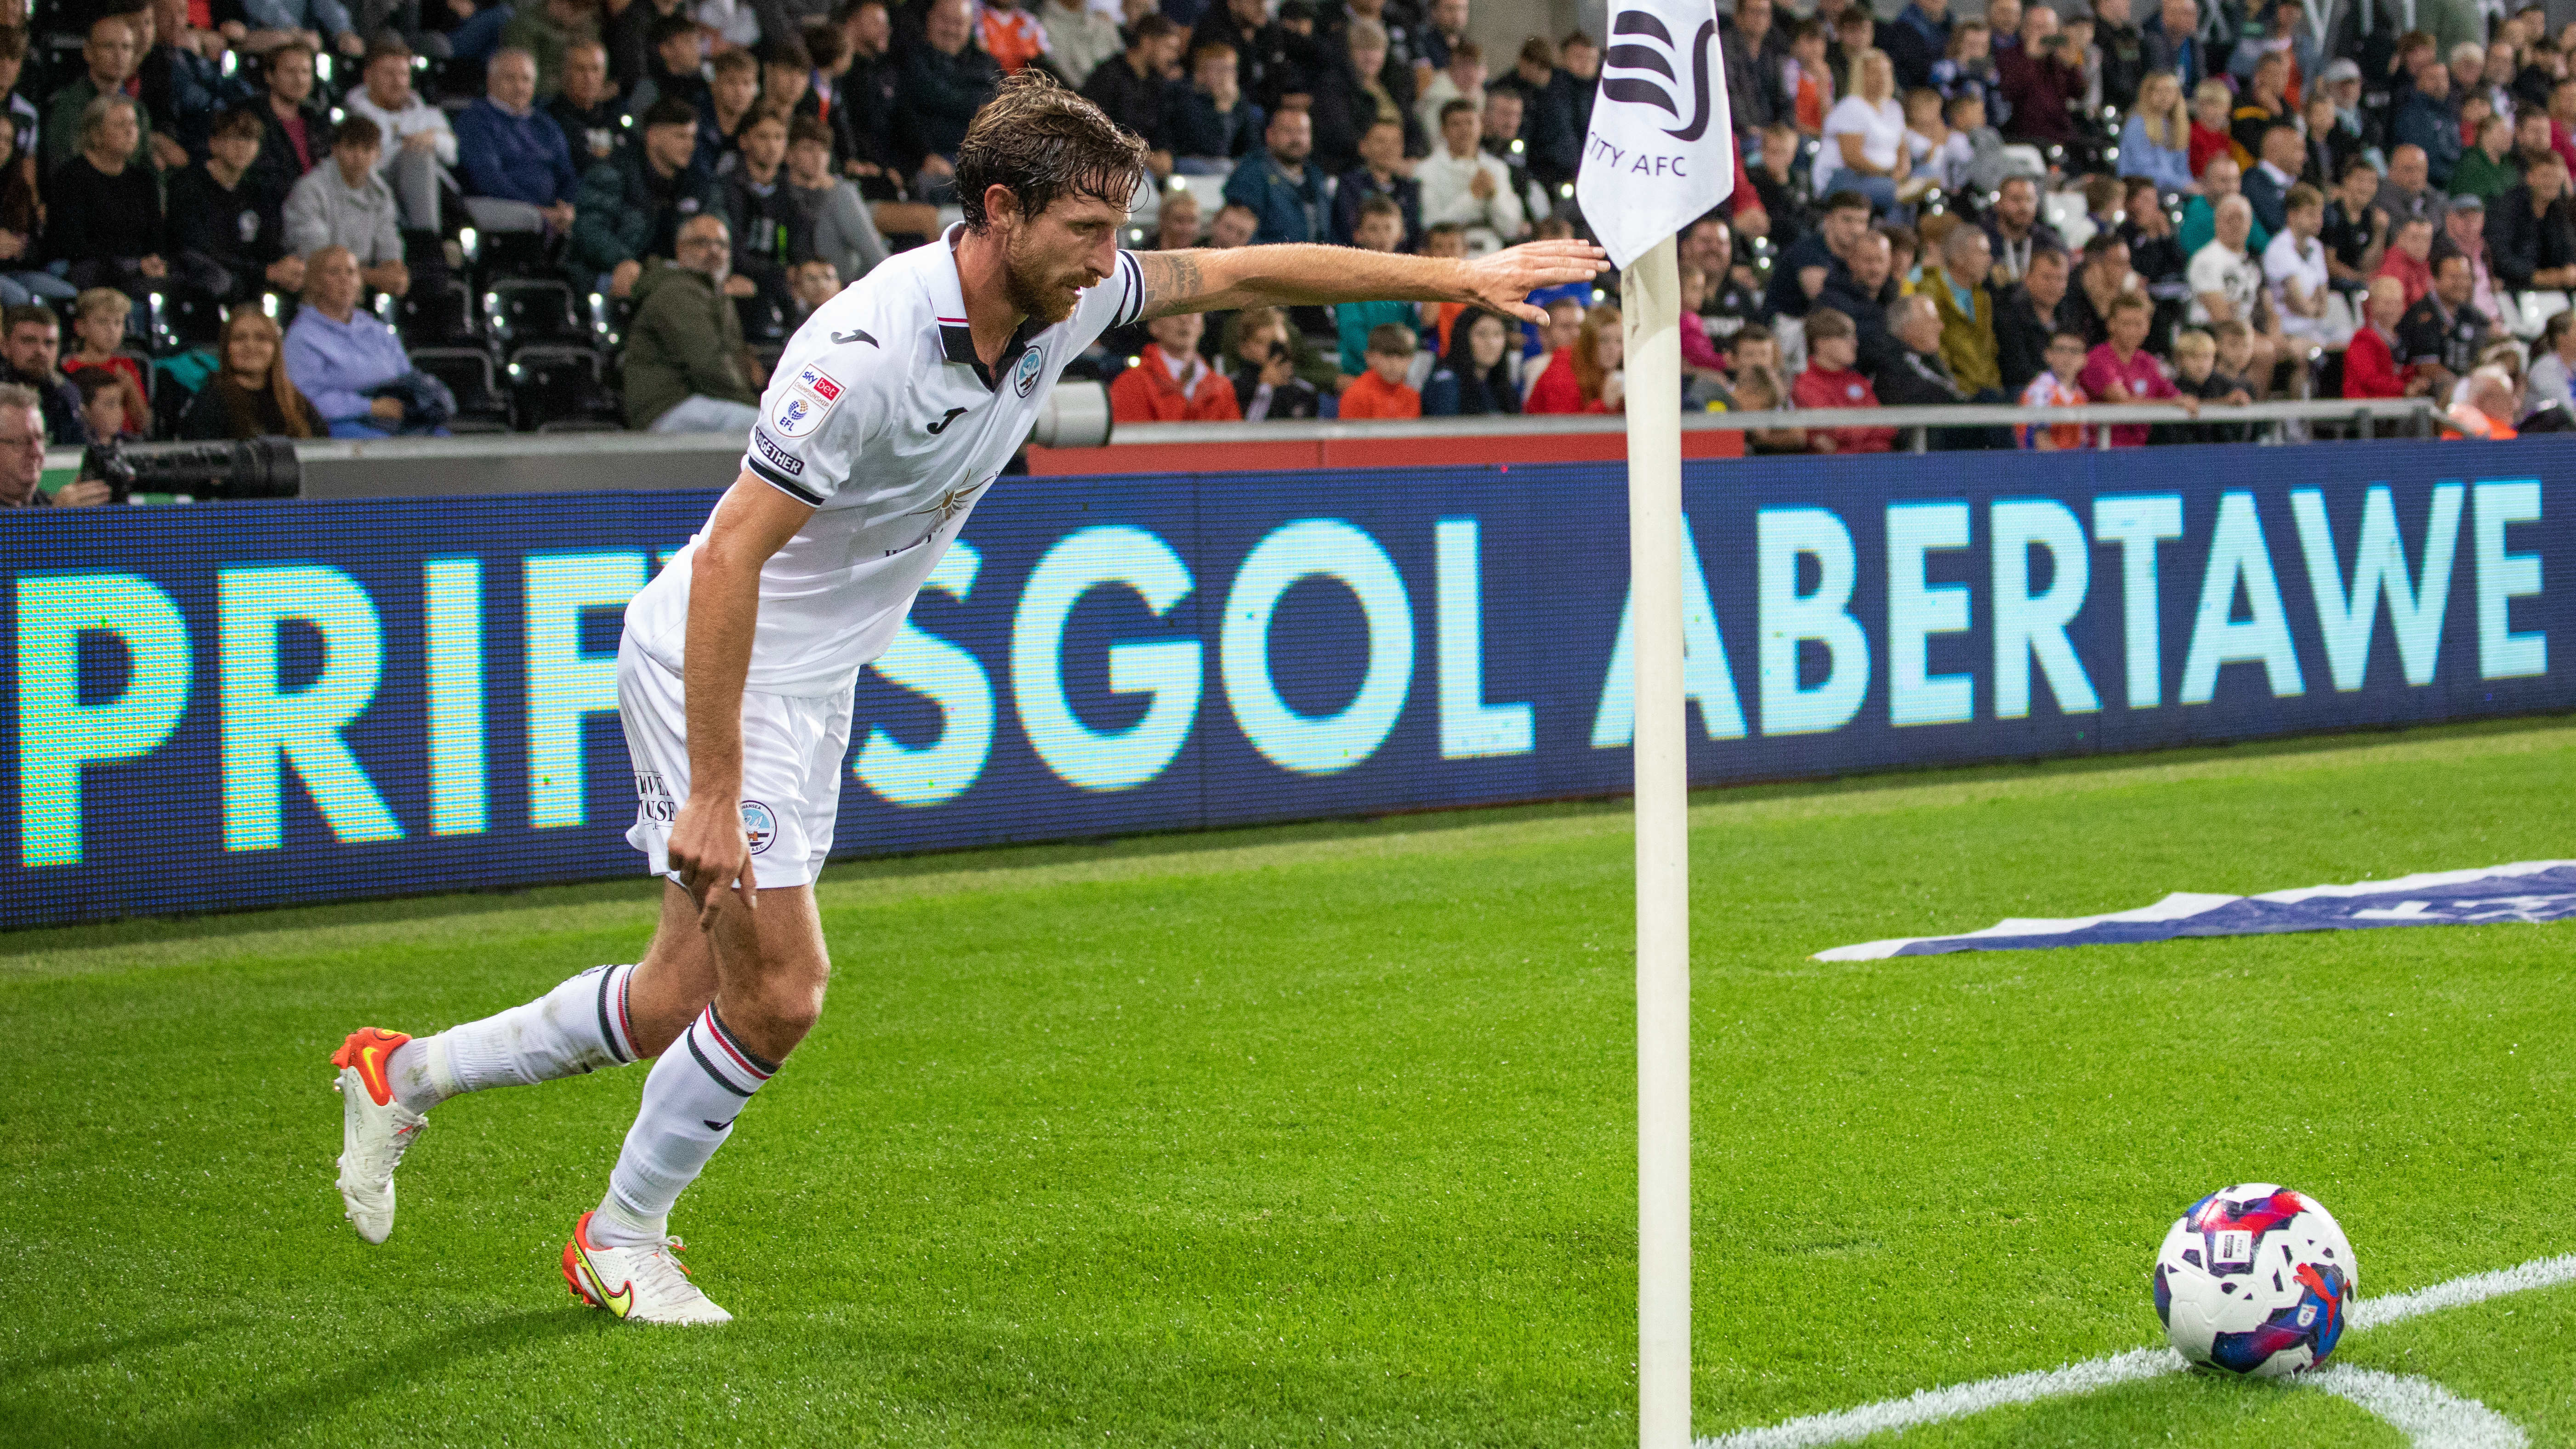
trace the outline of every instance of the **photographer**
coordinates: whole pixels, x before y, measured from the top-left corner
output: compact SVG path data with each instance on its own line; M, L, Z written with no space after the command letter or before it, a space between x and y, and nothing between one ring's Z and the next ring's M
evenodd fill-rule
M92 506L108 502L109 486L96 478L81 478L48 497L39 486L44 467L46 437L39 400L33 390L17 384L0 384L0 508Z

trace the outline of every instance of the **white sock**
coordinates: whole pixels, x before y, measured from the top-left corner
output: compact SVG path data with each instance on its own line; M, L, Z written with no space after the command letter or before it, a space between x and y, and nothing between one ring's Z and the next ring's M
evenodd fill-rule
M635 1054L628 1022L627 993L634 965L620 964L593 968L565 981L539 999L401 1046L388 1062L388 1076L397 1098L408 1110L423 1112L454 1095L498 1086L527 1085L633 1061Z
M639 1109L612 1174L607 1201L615 1210L606 1221L594 1215L592 1236L601 1246L630 1247L661 1240L658 1226L645 1238L636 1225L660 1225L681 1191L698 1176L753 1093L775 1073L777 1067L745 1049L724 1026L710 1002L674 1046L659 1057L647 1079ZM617 1241L620 1233L636 1234L633 1241Z

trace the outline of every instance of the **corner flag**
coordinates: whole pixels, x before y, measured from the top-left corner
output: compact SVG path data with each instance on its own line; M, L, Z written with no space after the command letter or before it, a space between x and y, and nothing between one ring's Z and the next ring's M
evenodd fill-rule
M1589 226L1615 264L1624 270L1657 242L1670 237L1729 196L1734 182L1734 137L1719 45L1717 16L1712 0L1621 0L1614 19L1578 180L1577 199Z
M1737 161L1713 0L1614 0L1615 14L1577 186L1583 216L1622 274L1628 440L1632 609L1636 627L1634 738L1639 1177L1639 1442L1643 1449L1690 1449L1689 1010L1687 789L1681 549L1679 292L1673 235L1722 202L1732 190Z

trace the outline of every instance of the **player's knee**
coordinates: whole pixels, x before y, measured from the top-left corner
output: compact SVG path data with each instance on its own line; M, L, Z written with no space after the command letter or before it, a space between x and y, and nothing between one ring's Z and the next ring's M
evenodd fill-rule
M778 972L768 975L753 993L750 1008L759 1021L760 1034L771 1041L790 1044L802 1038L819 1019L824 991L820 974Z

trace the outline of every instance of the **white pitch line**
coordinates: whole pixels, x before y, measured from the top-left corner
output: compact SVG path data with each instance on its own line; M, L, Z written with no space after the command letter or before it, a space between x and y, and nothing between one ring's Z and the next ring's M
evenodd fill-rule
M2007 1405L2078 1395L2185 1370L2186 1362L2170 1348L2145 1348L2062 1367L1919 1391L1904 1397L1696 1440L1696 1449L1811 1449L1971 1415ZM2467 1276L2406 1294L2357 1301L2352 1307L2348 1332L2358 1332L2425 1314L2576 1280L2576 1254L2532 1261L2512 1268ZM2435 1437L2417 1439L2418 1444L2476 1449L2522 1443L2518 1429L2474 1400L2458 1400L2443 1394L2450 1403L2468 1405L2516 1434L2514 1439ZM2365 1371L2330 1368L2319 1373L2318 1387L2341 1393L2329 1375L2346 1374L2339 1382L2359 1386L2341 1396L2377 1410L2358 1395L2381 1391L2351 1376Z
M2515 1423L2477 1400L2460 1397L2425 1379L2342 1365L2333 1365L2300 1377L2294 1382L2346 1399L2405 1433L2414 1449L2527 1449L2529 1438Z

